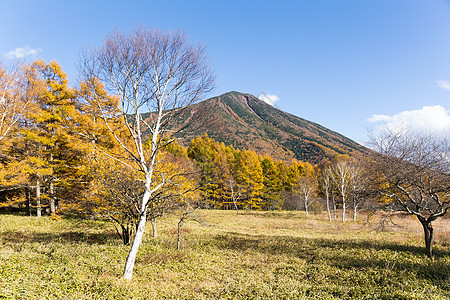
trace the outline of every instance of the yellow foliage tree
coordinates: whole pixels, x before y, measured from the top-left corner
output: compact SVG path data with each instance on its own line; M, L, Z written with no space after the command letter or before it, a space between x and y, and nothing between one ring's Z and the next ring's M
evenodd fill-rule
M259 210L263 208L263 198L262 200L264 186L263 181L263 173L259 158L257 154L253 151L244 149L239 152L236 162L235 171L236 180L244 197L243 202L245 208L259 209Z
M20 131L20 139L22 139L22 154L27 165L23 170L34 180L38 205L38 215L40 215L39 199L41 194L41 186L45 184L47 193L43 197L48 199L48 206L51 214L55 214L58 204L63 205L65 200L70 200L83 183L86 176L86 171L83 165L83 157L87 146L69 129L76 114L76 95L75 90L69 88L66 76L59 64L53 61L48 63L41 60L35 62L27 69L28 93L30 103L25 122Z

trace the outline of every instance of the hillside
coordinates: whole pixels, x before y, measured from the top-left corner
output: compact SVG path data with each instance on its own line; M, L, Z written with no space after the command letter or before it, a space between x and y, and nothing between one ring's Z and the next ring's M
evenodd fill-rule
M288 161L294 158L312 163L316 163L324 158L342 154L356 155L368 153L368 149L338 133L312 122L282 111L269 105L252 95L235 92L230 92L193 105L186 109L178 119L176 126L184 126L188 124L195 124L188 130L189 134L180 137L181 143L187 146L190 140L205 133L212 138L227 145L232 145L236 148L246 148L261 153L268 154L275 158Z

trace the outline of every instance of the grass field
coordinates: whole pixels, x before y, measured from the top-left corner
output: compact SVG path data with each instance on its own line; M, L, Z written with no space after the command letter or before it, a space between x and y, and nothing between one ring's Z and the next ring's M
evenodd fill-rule
M0 299L218 299L450 299L450 218L436 221L435 261L429 260L424 254L421 228L418 221L409 216L397 216L394 221L398 226L390 225L380 232L377 218L356 222L328 222L325 214L306 217L303 212L243 212L237 216L234 211L201 211L207 226L188 222L183 238L184 250L176 251L176 216L167 216L159 221L159 237L156 241L149 236L150 227L140 249L132 282L125 281L120 278L129 247L123 247L108 222L73 219L54 220L47 217L37 218L0 214Z

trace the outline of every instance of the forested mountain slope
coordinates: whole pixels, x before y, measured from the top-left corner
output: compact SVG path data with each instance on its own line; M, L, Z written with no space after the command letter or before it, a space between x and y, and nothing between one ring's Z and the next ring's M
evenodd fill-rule
M370 153L368 149L338 133L328 129L318 124L282 111L260 100L253 95L236 92L229 92L193 105L185 110L177 120L177 126L192 125L186 134L180 137L182 144L187 145L191 139L206 133L215 140L239 148L245 148L253 150L261 154L267 154L277 159L289 161L294 158L303 161L316 163L325 158L341 154L357 155Z

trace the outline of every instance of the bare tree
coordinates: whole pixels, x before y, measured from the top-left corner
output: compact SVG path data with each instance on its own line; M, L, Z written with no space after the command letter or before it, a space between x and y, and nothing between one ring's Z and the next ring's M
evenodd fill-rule
M353 208L353 221L357 221L357 216L358 208L362 206L371 192L369 187L368 176L365 168L364 161L360 160L353 160L350 166L351 167L350 182L350 191L349 196L351 200Z
M203 225L206 225L202 217L199 213L199 210L201 206L201 202L197 200L190 199L185 197L180 205L180 216L179 220L177 224L177 250L182 250L182 238L183 228L184 224L190 221L194 221L199 223Z
M336 204L334 195L335 193L340 196L342 204L342 221L345 222L346 218L346 210L351 203L353 207L353 221L356 221L356 217L358 209L365 201L369 192L367 189L368 184L365 172L364 161L361 159L351 158L347 156L337 157L333 163L329 167L329 171L326 167L323 172L330 172L327 174L322 174L321 178L329 176L331 179L331 190L333 201L334 213L336 216ZM323 181L327 179L321 179L323 185Z
M108 91L120 99L120 110L114 114L109 110L105 111L99 102L98 109L98 117L107 125L115 140L127 155L119 155L106 151L102 152L125 165L144 173L144 192L139 207L139 222L133 242L126 261L123 278L131 280L136 257L144 232L147 216L147 211L154 194L163 187L166 181L162 173L155 172L158 152L170 141L177 128L173 125L177 116L188 106L200 100L203 95L212 89L214 79L206 60L204 46L192 46L183 33L175 32L163 33L138 27L129 34L119 32L115 32L107 36L105 43L102 47L84 55L81 64L81 69L86 85L90 85L93 94L92 101L95 102L96 87L94 83L102 82ZM145 120L142 111L151 112ZM149 135L149 148L143 145Z
M139 218L138 204L142 198L144 191L143 181L135 175L139 175L124 166L115 164L114 160L105 161L105 159L100 160L93 156L89 163L90 171L92 178L90 182L90 188L87 192L86 199L82 202L84 211L89 214L108 218L113 224L119 237L121 238L124 245L129 245L133 236L136 231Z
M436 219L445 215L450 209L450 155L447 137L428 134L411 133L407 130L391 131L386 130L371 138L373 146L381 155L376 160L373 168L377 173L379 192L389 198L388 208L406 212L417 217L423 228L427 255L432 259L433 255L432 249L434 238L434 230L432 224Z
M317 190L317 181L314 177L307 175L305 175L300 178L298 182L298 188L300 195L303 200L305 209L306 216L308 216L308 209L310 205L311 205L313 201L313 197Z
M335 187L337 191L341 197L342 205L342 221L345 222L346 220L346 210L349 198L349 194L351 177L351 171L350 162L344 159L340 159L335 162L332 166L333 174L333 182Z
M333 174L330 166L327 166L319 172L318 176L318 180L319 186L322 191L326 201L326 206L329 220L331 223L332 219L330 205L330 195L333 193L332 188ZM334 202L334 196L333 198L333 204ZM336 219L336 215L335 215L335 219ZM334 209L334 215L335 211Z

